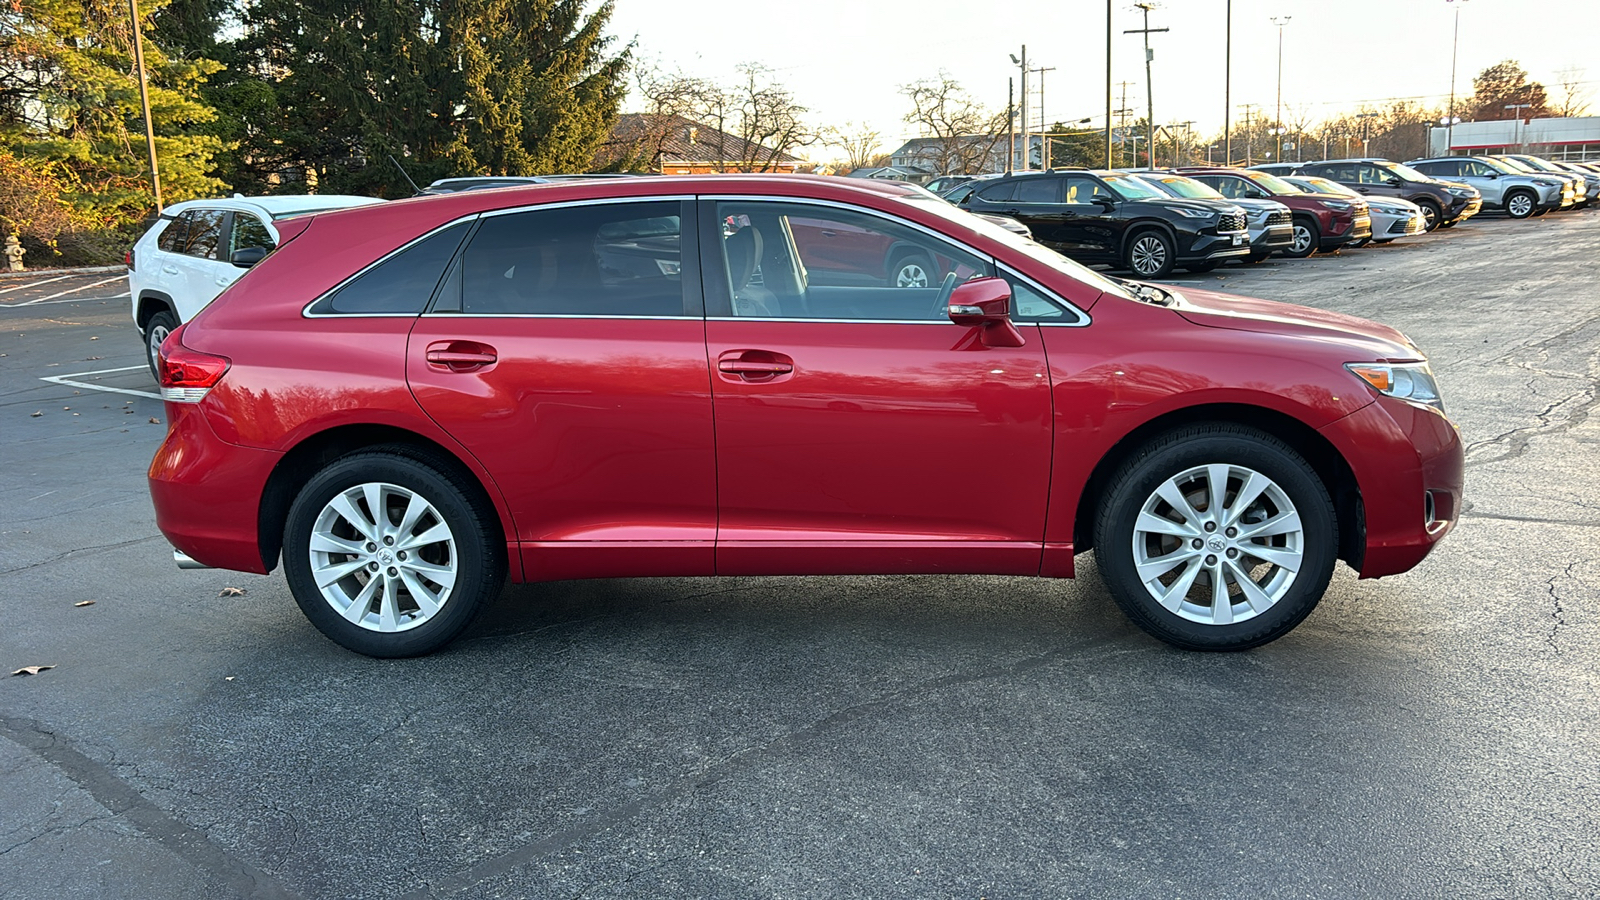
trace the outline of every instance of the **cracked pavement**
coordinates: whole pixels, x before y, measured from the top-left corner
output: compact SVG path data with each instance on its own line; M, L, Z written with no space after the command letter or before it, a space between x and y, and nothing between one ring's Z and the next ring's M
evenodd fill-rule
M1588 897L1600 895L1600 627L1600 271L1600 209L1517 221L1484 216L1444 233L1343 254L1175 277L1172 281L1344 311L1397 325L1428 352L1469 451L1468 505L1454 534L1411 574L1366 582L1341 567L1321 605L1293 635L1247 654L1191 655L1152 642L1119 616L1087 556L1075 582L1004 578L644 579L515 586L463 640L427 660L383 661L348 655L302 619L280 577L175 569L154 525L142 474L166 427L159 401L44 382L44 375L139 365L140 347L121 299L0 310L0 666L56 665L38 676L0 679L0 897L570 898L745 897ZM148 376L134 370L117 384L148 391Z

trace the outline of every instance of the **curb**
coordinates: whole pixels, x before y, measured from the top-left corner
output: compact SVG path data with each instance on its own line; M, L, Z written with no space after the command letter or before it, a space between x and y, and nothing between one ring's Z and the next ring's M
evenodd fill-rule
M0 280L11 278L32 277L51 275L84 275L118 273L123 273L127 271L126 266L122 265L107 266L26 270L21 272L0 271Z

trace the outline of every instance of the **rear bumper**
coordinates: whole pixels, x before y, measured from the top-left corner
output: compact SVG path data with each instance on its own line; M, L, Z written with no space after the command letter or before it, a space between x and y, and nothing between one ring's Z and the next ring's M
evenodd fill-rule
M177 551L205 566L263 574L267 571L258 543L259 505L267 480L281 457L279 453L228 444L218 438L196 404L166 403L169 429L149 468L148 479L158 527Z
M1341 451L1356 476L1365 513L1364 551L1358 569L1363 579L1403 573L1416 566L1453 527L1462 507L1464 484L1464 450L1458 431L1448 419L1432 410L1382 396L1375 402L1320 430Z

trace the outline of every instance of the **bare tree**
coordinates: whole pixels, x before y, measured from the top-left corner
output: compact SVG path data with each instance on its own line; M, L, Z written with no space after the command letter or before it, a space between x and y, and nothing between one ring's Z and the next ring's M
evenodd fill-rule
M901 93L911 101L912 109L903 120L914 125L926 136L935 138L925 157L936 172L947 174L975 174L981 171L1007 128L1006 112L991 114L945 71L936 78L919 80L901 87Z
M851 170L867 167L881 154L881 133L867 125L848 122L843 128L831 127L823 130L829 146L840 148L845 152L847 166Z
M818 135L807 128L802 117L809 110L797 102L789 90L772 79L770 70L758 63L745 63L736 67L744 78L728 97L737 120L735 136L741 139L739 164L741 171L752 172L772 171L789 152L818 141Z
M1584 77L1586 72L1582 67L1569 66L1557 71L1556 85L1558 101L1551 106L1551 112L1557 117L1580 117L1588 114L1590 107L1590 91L1585 85Z

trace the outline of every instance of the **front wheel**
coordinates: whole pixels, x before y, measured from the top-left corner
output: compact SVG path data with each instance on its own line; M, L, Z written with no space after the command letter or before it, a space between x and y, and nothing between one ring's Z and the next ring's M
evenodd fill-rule
M1416 203L1422 210L1425 221L1425 231L1431 232L1437 229L1441 223L1442 211L1438 204L1429 200L1420 200Z
M1529 218L1534 212L1538 202L1532 193L1525 191L1517 191L1508 196L1505 202L1505 208L1510 217L1517 219Z
M499 538L493 508L460 478L398 447L357 453L331 463L308 482L291 505L285 529L283 552L285 574L296 601L310 621L330 639L352 651L373 657L410 657L432 652L454 639L501 590L507 569L504 542Z
M1137 278L1150 279L1163 277L1170 273L1174 264L1172 243L1161 231L1148 229L1134 235L1128 244L1125 253L1125 265Z
M1338 538L1332 501L1317 474L1294 449L1271 435L1240 425L1214 424L1185 427L1158 439L1120 467L1100 507L1095 530L1095 557L1113 598L1132 621L1153 636L1181 648L1212 651L1241 650L1265 644L1289 632L1312 611L1326 590L1337 555Z
M1295 218L1293 225L1293 241L1290 247L1283 251L1284 255L1291 258L1305 258L1316 252L1320 243L1320 230L1315 220L1308 217Z

